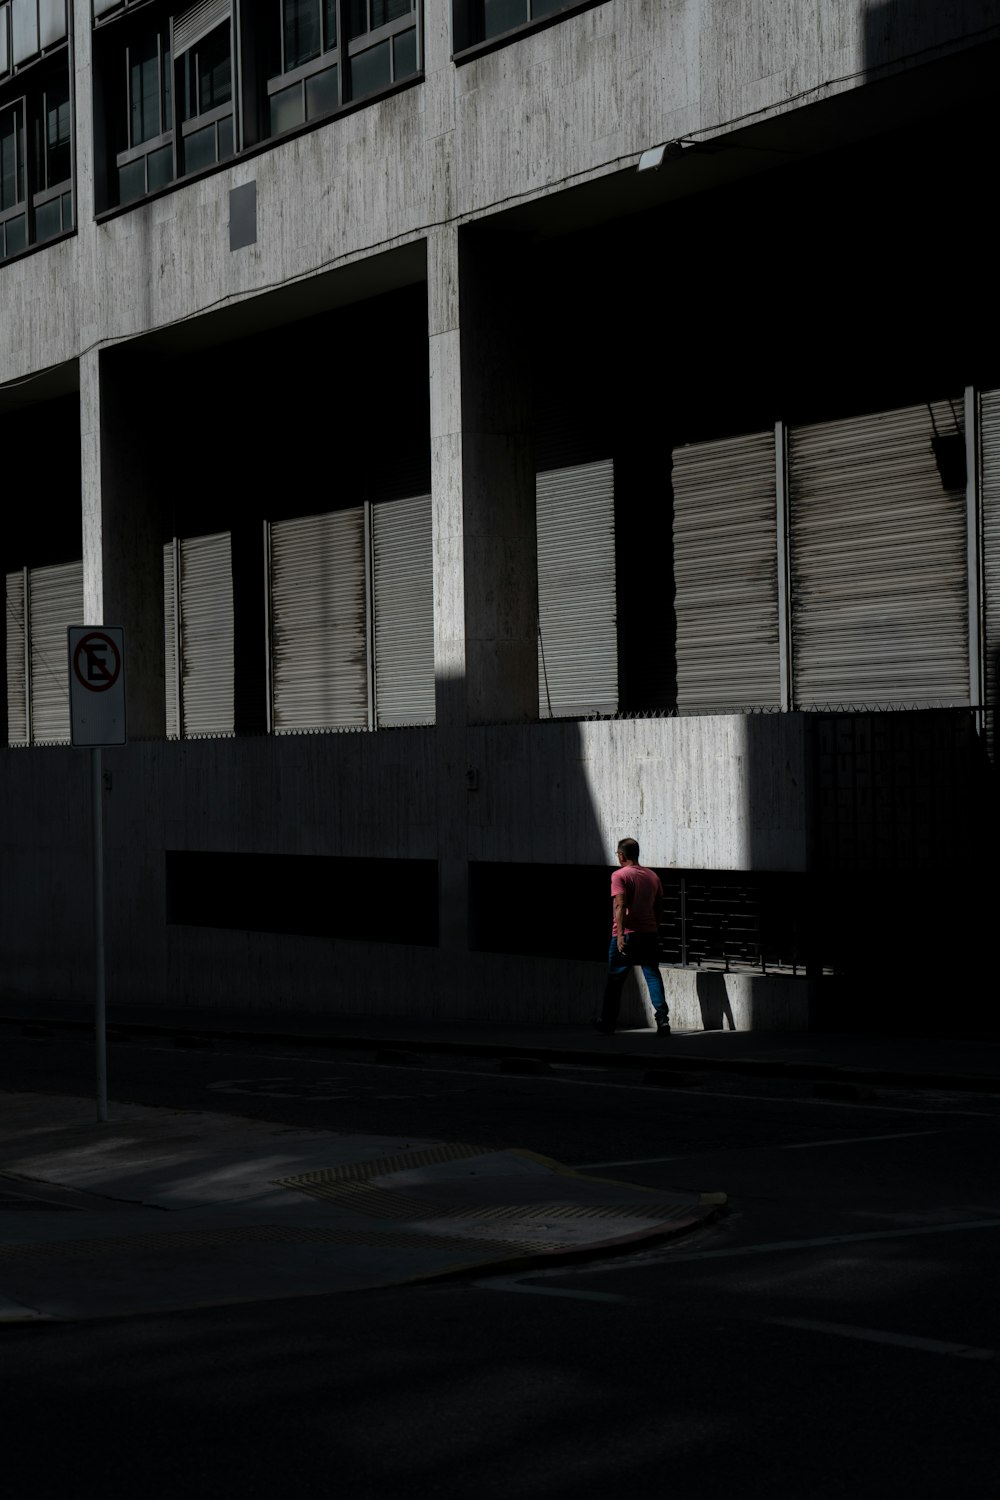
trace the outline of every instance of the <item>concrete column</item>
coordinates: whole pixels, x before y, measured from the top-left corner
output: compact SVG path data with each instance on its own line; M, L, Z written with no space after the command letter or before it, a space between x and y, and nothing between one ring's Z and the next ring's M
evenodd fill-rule
M431 231L427 245L429 366L437 767L437 819L439 839L439 944L452 960L467 949L468 901L467 833L466 672L465 585L462 468L462 422L457 229L449 226Z
M535 474L530 360L524 336L525 300L519 269L524 257L524 241L469 228L459 235L459 285L467 704L470 721L528 721L537 718L537 579L535 514Z
M122 625L126 643L128 733L133 739L165 735L161 498L157 481L157 445L164 437L157 427L149 380L133 358L95 350L84 354L80 363L84 602L86 623Z

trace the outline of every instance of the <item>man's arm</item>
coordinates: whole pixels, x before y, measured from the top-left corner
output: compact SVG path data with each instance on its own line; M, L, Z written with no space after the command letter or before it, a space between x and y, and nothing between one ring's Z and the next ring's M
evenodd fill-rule
M613 898L614 923L613 930L617 940L617 945L620 953L625 954L625 921L626 903L624 894L615 894Z

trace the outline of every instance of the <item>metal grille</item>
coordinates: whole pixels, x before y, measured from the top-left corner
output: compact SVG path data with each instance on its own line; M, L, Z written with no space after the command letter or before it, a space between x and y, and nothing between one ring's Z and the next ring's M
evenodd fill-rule
M372 508L374 567L374 625L376 717L379 726L434 723L435 699L431 502L430 495L377 503Z
M164 547L163 558L165 716L166 734L169 739L177 739L180 735L179 688L178 677L178 618L179 608L177 596L177 539Z
M962 477L949 472L948 445L961 442L964 400L960 399L794 429L789 434L790 549L792 589L793 694L796 707L836 705L905 706L969 703L965 486Z
M536 520L539 624L539 717L574 716L616 712L618 705L618 674L614 527L614 464L608 460L539 474L536 481Z
M184 735L233 733L234 727L234 638L231 536L225 533L181 540L179 549L181 573L180 594L181 651L183 666L181 699Z
M30 649L31 743L70 743L67 633L69 627L83 620L83 572L82 561L63 565L29 570L27 621Z
M985 701L991 711L986 714L987 742L990 755L995 759L995 712L1000 696L1000 389L982 393L980 402L981 478L982 515Z
M802 933L806 877L799 875L755 875L739 872L680 872L660 870L664 901L660 930L662 964L727 971L748 971L796 974L804 968Z
M8 742L12 746L25 746L28 742L25 647L25 595L23 570L6 575L6 642Z
M368 727L368 688L363 507L359 506L334 513L273 524L270 541L273 723L276 732Z
M674 449L673 460L673 518L678 710L682 713L705 713L749 705L776 707L781 703L778 619L775 441L772 431Z

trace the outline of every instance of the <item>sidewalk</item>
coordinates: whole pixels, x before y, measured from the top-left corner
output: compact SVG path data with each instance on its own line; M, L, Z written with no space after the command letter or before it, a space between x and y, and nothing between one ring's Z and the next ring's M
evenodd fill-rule
M922 1037L802 1032L676 1032L664 1039L649 1031L628 1031L604 1038L584 1024L496 1024L416 1018L325 1016L315 1012L224 1011L219 1009L114 1005L108 1011L109 1034L195 1037L222 1045L227 1039L253 1039L291 1045L446 1054L640 1069L644 1071L727 1072L762 1077L802 1078L846 1083L1000 1093L1000 1037ZM0 1008L0 1027L27 1024L93 1028L89 1007L54 1004L32 1008L6 1003Z
M108 1124L96 1124L92 1100L0 1093L0 1324L147 1314L230 1303L371 1289L466 1272L491 1273L598 1253L691 1230L720 1213L725 1195L664 1192L581 1175L530 1152L396 1137L338 1135L215 1114L147 1108L111 1102Z

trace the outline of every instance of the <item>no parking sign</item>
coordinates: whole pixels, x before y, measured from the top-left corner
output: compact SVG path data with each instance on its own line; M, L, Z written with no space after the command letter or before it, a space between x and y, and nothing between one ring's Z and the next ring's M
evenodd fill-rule
M69 627L68 636L71 742L76 747L120 746L126 744L126 718L124 652L124 632L122 628L109 626L93 627Z

